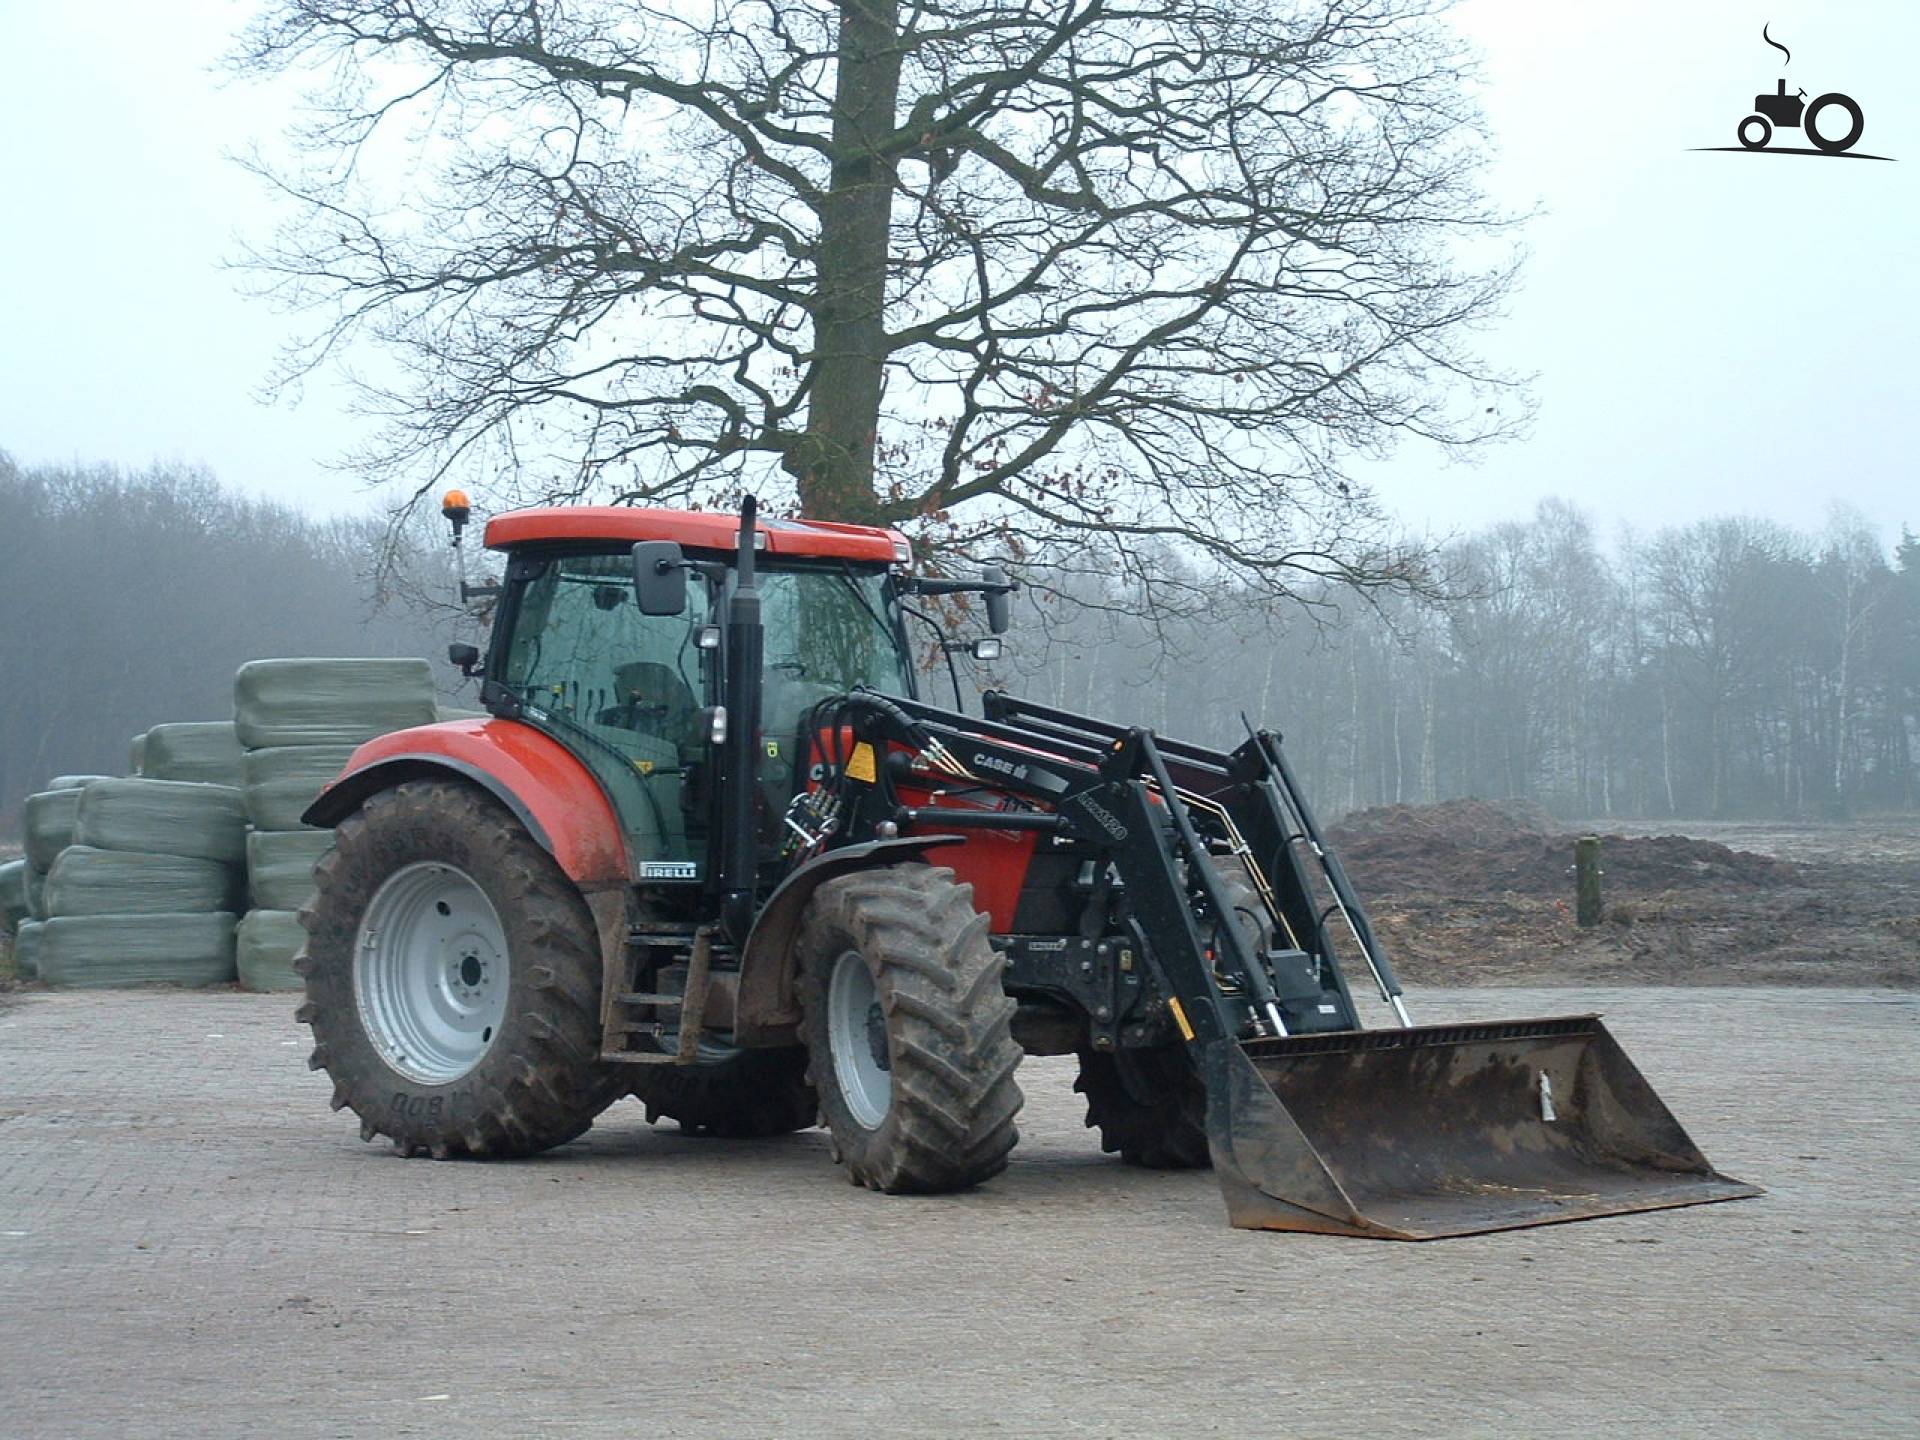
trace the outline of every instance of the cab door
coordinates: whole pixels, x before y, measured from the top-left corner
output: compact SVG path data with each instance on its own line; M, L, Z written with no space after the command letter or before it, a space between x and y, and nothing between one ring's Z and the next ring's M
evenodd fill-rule
M695 637L709 619L713 602L704 583L690 585L688 610L679 616L645 616L635 602L630 555L622 553L514 557L508 635L489 672L521 702L523 718L560 740L605 786L626 833L637 881L701 881L707 875L709 823L697 778L710 763L701 712L713 702L714 665Z

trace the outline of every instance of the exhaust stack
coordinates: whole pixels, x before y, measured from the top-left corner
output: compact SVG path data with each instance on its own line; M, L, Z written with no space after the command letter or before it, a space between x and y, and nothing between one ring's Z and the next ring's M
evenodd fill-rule
M744 944L755 914L755 884L758 856L757 796L764 631L755 571L756 498L749 494L742 499L733 589L728 604L725 694L728 726L723 745L724 764L723 923L728 937L738 944Z

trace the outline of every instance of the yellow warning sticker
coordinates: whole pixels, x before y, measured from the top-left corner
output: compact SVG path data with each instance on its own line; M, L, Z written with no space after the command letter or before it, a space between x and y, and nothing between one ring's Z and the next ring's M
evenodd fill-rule
M1184 1040L1193 1041L1195 1037L1195 1032L1178 997L1169 997L1169 1005Z
M866 742L860 742L855 745L846 764L847 777L869 783L877 781L876 757L872 745Z

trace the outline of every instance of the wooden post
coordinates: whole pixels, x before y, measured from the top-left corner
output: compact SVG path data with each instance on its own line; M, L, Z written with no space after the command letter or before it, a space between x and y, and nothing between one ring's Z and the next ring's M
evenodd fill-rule
M1595 835L1586 835L1576 841L1575 865L1576 881L1576 922L1581 927L1591 927L1601 923L1603 916L1600 858L1600 838Z

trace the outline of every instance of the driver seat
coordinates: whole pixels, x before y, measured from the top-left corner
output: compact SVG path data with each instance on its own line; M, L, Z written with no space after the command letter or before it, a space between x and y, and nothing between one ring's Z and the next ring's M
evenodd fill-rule
M691 687L674 668L656 661L632 661L614 668L616 704L600 714L600 723L659 737L678 748L697 744L699 706Z

